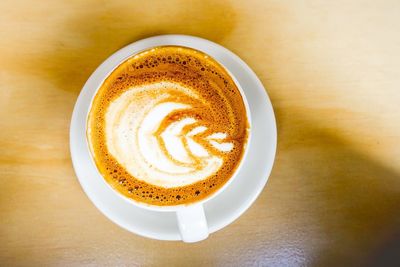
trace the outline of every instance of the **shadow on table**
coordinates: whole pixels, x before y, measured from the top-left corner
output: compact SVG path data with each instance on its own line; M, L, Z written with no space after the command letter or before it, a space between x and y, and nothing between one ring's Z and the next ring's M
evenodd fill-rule
M300 238L298 246L306 250L307 260L312 266L400 266L400 175L360 152L353 146L351 142L342 137L337 129L319 126L294 110L285 110L285 115L277 108L277 114L279 139L277 159L272 176L270 192L277 188L288 206L282 208L294 211L286 218L293 221L288 227L295 228L294 232L299 231ZM298 213L300 217L309 216L302 222L296 223ZM280 183L277 179L282 179L286 192L279 188ZM293 177L287 177L290 171ZM291 167L291 171L284 170ZM264 210L268 212L267 206Z

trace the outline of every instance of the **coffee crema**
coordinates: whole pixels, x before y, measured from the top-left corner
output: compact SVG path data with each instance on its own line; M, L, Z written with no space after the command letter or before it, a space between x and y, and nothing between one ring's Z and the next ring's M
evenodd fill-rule
M101 86L94 97L88 119L87 136L92 155L98 169L104 178L114 189L133 200L159 206L184 204L198 201L215 192L231 178L243 157L248 137L249 126L245 106L240 92L231 77L223 67L208 55L193 49L175 46L162 46L141 52L129 58L119 65L107 78Z

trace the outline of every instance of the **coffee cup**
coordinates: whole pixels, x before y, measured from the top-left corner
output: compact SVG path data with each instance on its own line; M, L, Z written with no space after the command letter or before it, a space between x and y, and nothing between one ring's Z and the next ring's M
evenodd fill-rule
M244 92L240 85L232 74L230 74L241 94L246 110L248 121L250 125L250 129L242 160L239 163L235 171L227 182L220 188L212 194L201 200L196 202L179 205L165 206L161 206L151 205L133 200L117 192L107 183L102 179L97 179L97 183L105 183L116 196L126 202L142 209L158 212L175 212L182 240L186 242L195 242L207 238L209 231L207 224L207 220L205 216L203 205L213 199L217 196L224 193L226 189L230 186L237 176L246 158L251 139L251 116L249 106ZM85 87L91 87L90 94L91 96L85 98L90 100L91 103L100 85L98 81L104 81L115 67L126 59L124 58L123 60L115 61L106 60L99 68L105 71L99 72L97 71L94 73L97 83L91 83L92 77L88 81ZM145 45L145 42L143 46L137 46L137 49L127 56L130 57L141 51L152 48L152 43ZM87 119L90 108L90 102L88 108L83 111ZM200 50L202 49L193 45L192 47L188 41L187 47ZM119 51L109 58L115 57L121 51ZM92 167L95 165L92 158ZM84 153L88 153L89 149L83 152ZM102 175L99 173L98 178ZM86 129L82 129L81 130L86 131Z

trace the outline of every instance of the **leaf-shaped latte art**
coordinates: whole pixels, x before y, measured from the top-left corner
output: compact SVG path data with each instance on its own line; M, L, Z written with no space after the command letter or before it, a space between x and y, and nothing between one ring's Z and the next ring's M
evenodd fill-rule
M167 82L160 82L132 88L122 94L109 105L106 115L106 129L107 147L115 159L131 174L151 184L168 188L188 185L204 179L217 172L223 163L223 158L210 147L222 153L231 151L235 145L231 142L223 141L228 138L227 133L216 132L207 134L204 138L199 137L210 130L207 126L201 125L201 121L189 115L192 108L191 103L177 102L178 99L189 99L202 103L201 98L193 93L190 89L177 83ZM174 120L168 120L171 114L182 112L182 117L175 115Z

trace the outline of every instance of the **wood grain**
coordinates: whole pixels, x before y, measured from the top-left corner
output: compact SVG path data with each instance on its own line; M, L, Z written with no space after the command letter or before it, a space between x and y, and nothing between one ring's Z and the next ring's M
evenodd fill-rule
M400 227L400 1L392 1L137 1L0 1L0 34L0 266L72 266L81 265L164 266L167 262L171 266L377 266L391 260L399 265ZM196 35L217 42L238 54L253 68L267 88L276 112L278 127L278 147L276 163L267 186L253 207L233 224L214 234L207 241L190 245L177 242L162 242L145 239L129 233L110 222L91 204L80 187L72 169L68 146L69 123L74 103L84 83L94 69L110 54L133 41L152 35L178 33Z

